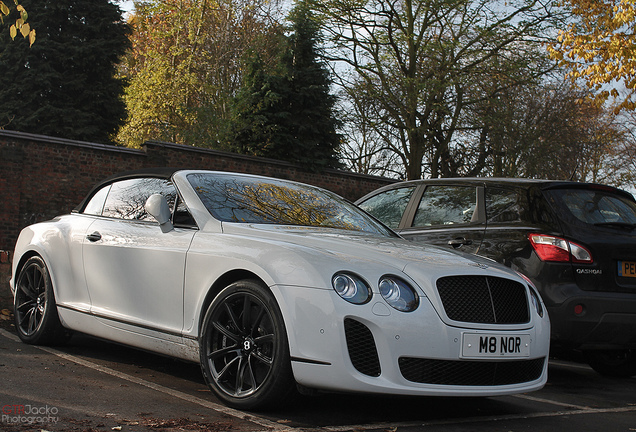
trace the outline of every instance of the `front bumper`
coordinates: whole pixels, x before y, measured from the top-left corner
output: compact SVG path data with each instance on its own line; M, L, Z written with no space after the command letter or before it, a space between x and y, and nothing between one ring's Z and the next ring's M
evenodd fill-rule
M521 325L484 325L480 328L467 328L445 324L426 297L421 297L421 303L417 310L409 313L398 312L379 299L364 305L352 305L339 298L333 290L290 287L279 291L281 305L288 331L294 376L298 383L307 387L336 391L410 395L489 396L526 392L541 389L547 380L547 360L549 349L549 321L534 315L530 323ZM496 358L481 358L462 356L462 334L466 333L526 335L531 342L528 356Z

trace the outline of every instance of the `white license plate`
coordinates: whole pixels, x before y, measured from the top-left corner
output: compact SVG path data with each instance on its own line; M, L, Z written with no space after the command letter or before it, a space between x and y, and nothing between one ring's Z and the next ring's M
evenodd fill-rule
M473 333L463 333L462 340L462 357L528 357L530 354L530 335L525 334L521 335Z

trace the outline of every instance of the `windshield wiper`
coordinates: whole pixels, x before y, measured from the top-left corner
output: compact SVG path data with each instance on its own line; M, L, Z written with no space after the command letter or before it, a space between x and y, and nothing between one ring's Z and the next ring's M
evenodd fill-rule
M632 230L636 228L636 224L629 223L623 222L606 222L602 223L595 223L594 226L604 226L622 228Z

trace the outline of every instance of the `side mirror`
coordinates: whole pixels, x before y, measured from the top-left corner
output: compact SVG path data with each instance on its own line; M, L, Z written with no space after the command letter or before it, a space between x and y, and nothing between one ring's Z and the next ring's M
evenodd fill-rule
M161 194L152 194L147 200L145 206L146 212L155 218L159 222L162 232L166 233L172 231L174 228L170 220L171 214L167 201Z

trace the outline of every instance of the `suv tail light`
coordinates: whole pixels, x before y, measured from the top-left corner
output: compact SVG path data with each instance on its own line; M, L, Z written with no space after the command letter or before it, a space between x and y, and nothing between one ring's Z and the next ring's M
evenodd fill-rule
M529 239L532 246L539 257L542 261L561 262L568 262L589 264L593 263L592 255L586 248L580 245L562 238L548 235L538 234L529 234Z

